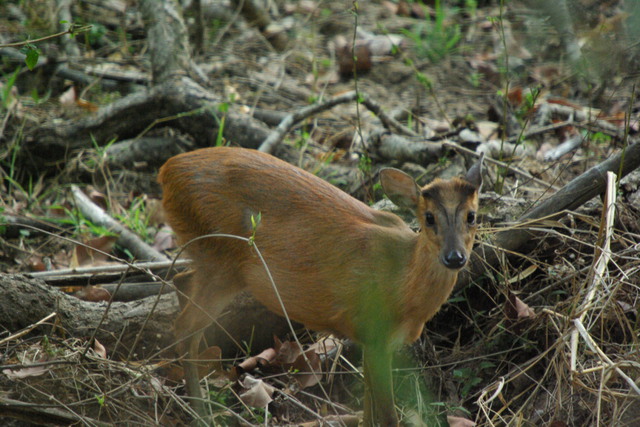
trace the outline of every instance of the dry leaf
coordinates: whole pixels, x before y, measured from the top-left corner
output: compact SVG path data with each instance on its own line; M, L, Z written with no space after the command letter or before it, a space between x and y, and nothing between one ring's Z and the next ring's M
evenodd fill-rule
M39 376L45 373L49 370L48 366L28 366L23 368L15 370L8 369L4 369L3 372L9 379L21 379L29 377Z
M61 105L66 106L74 106L77 98L77 95L76 90L74 86L72 86L69 88L58 97L59 101Z
M249 406L263 408L273 400L272 397L275 388L267 384L263 381L259 379L256 379L249 375L247 375L238 383L246 390L238 394L243 403Z
M515 298L517 315L518 319L533 318L535 317L535 311L517 297Z
M455 416L451 416L447 415L447 420L449 427L473 427L477 425L474 421L461 417Z
M340 45L336 45L336 55L339 67L339 73L344 77L349 77L353 75L355 69L356 73L364 73L370 71L372 67L371 52L368 44L356 41L355 48L352 48L351 44ZM356 59L354 62L354 56Z
M249 357L235 367L239 370L238 375L244 372L251 372L258 367L266 366L272 363L276 359L277 353L275 349L270 348L263 351L259 354L255 356Z
M197 367L198 371L198 376L200 379L214 372L218 378L219 376L227 377L222 365L222 352L220 347L216 346L212 346L199 353L194 363Z
M297 427L310 427L331 426L336 425L348 427L358 427L362 418L356 415L346 415L330 415L314 421L305 422L296 424Z
M333 335L329 335L320 339L310 346L309 345L309 350L313 350L319 355L326 355L332 353L338 347L340 343L338 339L336 339Z
M537 270L537 267L534 263L527 268L523 271L519 272L516 276L511 277L507 282L508 284L512 284L523 280L528 277L534 272Z
M90 112L95 112L99 110L99 107L95 104L89 101L83 99L79 99L76 101L76 105L82 109L83 109Z
M302 388L310 387L318 383L322 376L321 360L314 348L307 349L303 354L299 346L296 342L288 341L282 342L276 337L274 337L275 343L274 347L277 355L272 365L280 365L284 369L292 372L294 378Z
M101 357L106 359L107 357L107 352L105 347L96 339L94 341L93 349L97 355Z
M303 354L301 354L294 362L291 367L295 370L294 378L298 383L301 388L306 388L317 384L320 380L322 376L322 368L320 358L314 350L308 350Z
M524 100L523 92L523 88L521 86L517 86L513 88L512 88L507 95L507 98L512 105L518 107L522 105Z
M307 0L300 0L293 2L285 3L283 8L285 13L290 15L296 13L302 14L308 16L317 16L320 11L320 9L315 1Z
M46 266L41 256L36 255L32 255L27 259L25 263L29 270L29 271L36 272L41 272L46 271Z
M634 313L636 309L634 306L624 301L619 300L615 300L618 305L623 311L623 313Z
M98 191L94 189L91 189L88 193L87 195L92 202L103 209L103 210L107 210L108 207L108 203L107 198L104 193Z
M106 289L96 286L88 285L73 294L73 296L81 300L91 302L109 301L111 299L111 295Z
M166 225L159 229L154 238L153 248L160 252L166 250L176 247L176 244L173 231L170 227Z
M507 300L505 304L505 314L508 320L515 321L524 319L535 318L535 313L533 309L532 309L515 295L509 291Z
M77 245L74 249L73 260L76 264L72 267L91 265L106 261L108 258L108 253L110 253L114 246L117 239L117 236L103 236L89 240L83 245Z
M298 357L301 353L300 348L296 342L289 341L281 342L278 338L274 336L274 340L275 342L274 347L277 354L276 358L276 362L282 364L289 364L294 362Z
M405 42L401 36L395 35L372 35L368 38L366 42L372 55L377 56L393 55L395 52L397 47L404 48Z

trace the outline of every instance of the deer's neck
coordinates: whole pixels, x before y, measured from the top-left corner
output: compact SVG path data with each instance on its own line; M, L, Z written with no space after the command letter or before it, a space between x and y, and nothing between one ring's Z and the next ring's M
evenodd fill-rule
M397 338L405 342L413 342L419 337L425 323L434 316L449 296L457 280L458 270L449 269L440 262L438 252L425 239L421 233L416 240L414 253L408 266L405 284L405 289L402 295L401 308L401 333L406 336Z

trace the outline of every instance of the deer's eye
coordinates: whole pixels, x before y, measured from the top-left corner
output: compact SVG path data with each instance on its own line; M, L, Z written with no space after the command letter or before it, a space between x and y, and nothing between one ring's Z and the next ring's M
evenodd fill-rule
M434 215L430 212L427 212L425 215L425 221L427 225L431 226L435 225L435 219Z
M476 213L472 211L467 214L467 223L470 225L474 225L476 221Z

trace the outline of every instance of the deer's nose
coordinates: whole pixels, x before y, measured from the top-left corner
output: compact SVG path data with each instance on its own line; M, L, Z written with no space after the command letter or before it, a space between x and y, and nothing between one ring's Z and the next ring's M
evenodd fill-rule
M461 268L466 264L467 260L467 256L459 250L452 250L444 255L442 258L442 263L448 268L453 269L457 269Z

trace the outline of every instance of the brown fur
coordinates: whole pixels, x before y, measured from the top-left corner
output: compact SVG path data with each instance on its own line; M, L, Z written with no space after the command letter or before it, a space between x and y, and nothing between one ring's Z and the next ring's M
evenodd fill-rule
M255 242L265 259L290 318L316 330L327 330L353 339L365 345L365 366L377 365L365 371L369 395L369 417L365 413L365 423L371 423L371 416L384 425L396 425L390 374L391 350L398 345L418 339L425 322L433 316L448 297L455 283L459 271L446 268L441 261L443 248L456 247L468 257L476 229L466 223L467 212L478 208L477 187L462 179L437 180L420 190L407 185L405 175L398 171L385 172L388 192L402 193L399 198L415 203L422 228L422 233L415 233L397 216L371 208L315 176L275 158L255 151L236 148L211 148L175 156L161 168L159 178L164 190L164 206L170 223L182 245L204 234L222 233L248 237L252 234L251 215L261 214L262 220L255 233ZM228 238L212 237L193 242L186 248L196 270L177 287L187 295L181 301L182 312L176 321L176 335L182 340L206 326L236 293L247 289L270 310L283 314L265 270L254 250L245 242ZM437 218L435 227L425 224L424 213L431 210ZM188 350L192 357L197 352L198 337L190 340ZM384 353L383 361L367 360L367 353ZM197 384L190 383L190 394L197 393ZM376 368L386 371L377 375Z

